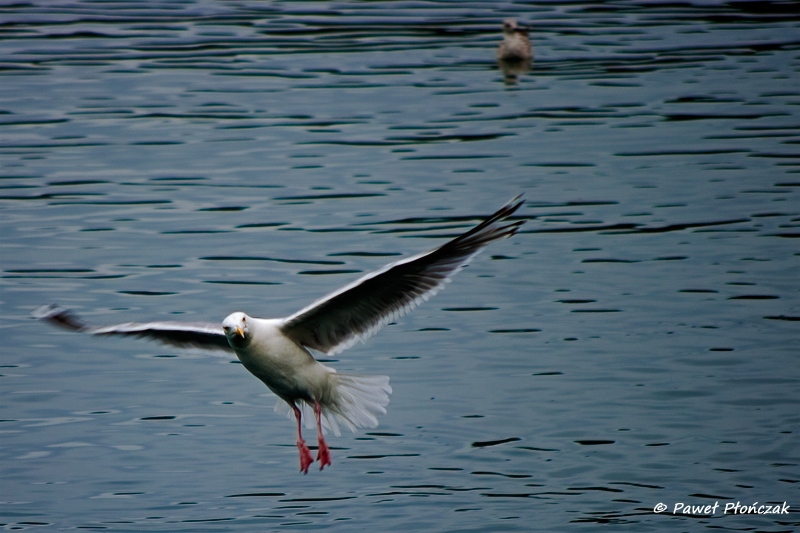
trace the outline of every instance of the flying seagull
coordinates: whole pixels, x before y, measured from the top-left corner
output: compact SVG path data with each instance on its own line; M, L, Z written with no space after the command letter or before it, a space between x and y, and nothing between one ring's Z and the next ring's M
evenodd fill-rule
M514 235L525 220L507 220L525 202L518 195L479 225L435 249L388 264L327 295L287 317L270 319L254 318L242 312L231 313L221 324L209 323L160 321L95 327L87 325L73 313L55 305L45 306L33 311L35 317L69 330L104 336L108 335L150 338L174 346L233 350L243 366L280 398L274 410L295 417L297 425L297 446L300 456L300 470L306 474L314 459L302 436L302 425L313 427L312 412L318 436L317 460L321 469L331 464L330 452L323 435L323 428L340 436L340 425L354 432L360 427L375 428L378 424L377 416L385 413L391 391L388 376L365 376L340 373L314 359L311 349L332 356L370 337L387 324L433 296L476 255L491 242Z

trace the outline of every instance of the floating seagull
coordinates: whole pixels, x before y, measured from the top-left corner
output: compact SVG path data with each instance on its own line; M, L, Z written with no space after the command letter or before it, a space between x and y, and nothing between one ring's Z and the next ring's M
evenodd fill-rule
M530 61L533 57L533 52L531 43L529 39L527 30L518 26L516 19L506 19L503 23L503 28L504 38L496 50L496 56L499 61Z
M309 350L335 354L369 338L388 323L410 311L442 289L458 271L491 242L514 235L524 222L506 220L525 202L517 196L478 226L433 250L391 263L325 296L288 317L272 319L253 318L241 312L230 313L221 324L161 321L96 327L87 325L73 313L55 305L45 306L33 311L35 317L69 330L98 335L128 336L149 338L174 346L233 350L245 368L260 380L280 398L274 410L295 417L297 424L297 446L300 456L300 470L306 474L314 459L302 436L303 418L308 427L313 427L310 417L312 413L316 424L320 470L331 464L330 452L323 435L323 427L340 436L340 424L353 432L360 427L377 428L379 414L385 414L391 391L388 376L364 376L340 373L314 359Z

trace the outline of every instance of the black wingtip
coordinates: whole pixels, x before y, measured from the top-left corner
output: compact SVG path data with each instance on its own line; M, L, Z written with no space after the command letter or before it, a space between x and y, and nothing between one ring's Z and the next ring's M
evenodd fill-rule
M507 206L511 205L515 205L514 209L518 208L521 205L526 201L522 198L524 195L524 193L520 193L513 198L506 204Z
M79 332L88 330L88 326L83 322L73 313L55 304L50 304L39 307L33 310L31 314L33 318L47 322L55 326L63 328L71 331L75 331Z
M514 235L517 231L526 221L522 220L510 221L506 219L510 218L526 201L522 198L523 194L519 194L506 203L506 204L465 235L481 231L485 228L501 221L506 221L510 223L498 228L497 234L503 235L507 237Z
M522 193L516 196L506 203L498 212L499 216L498 219L502 218L506 218L514 214L521 206L525 204L525 200ZM520 224L524 223L524 219L523 221L519 221Z
M520 207L525 204L526 200L523 197L525 193L520 193L508 202L507 205L512 207L509 214L512 214Z
M519 194L510 200L498 210L490 216L484 221L484 224L490 224L494 222L508 218L516 212L525 202L523 198L523 194ZM524 221L519 221L520 223L524 223Z
M513 236L527 220L506 220L512 215L525 203L521 193L513 198L502 207L484 220L479 224L436 250L451 252L455 249L473 249L475 253L493 241Z

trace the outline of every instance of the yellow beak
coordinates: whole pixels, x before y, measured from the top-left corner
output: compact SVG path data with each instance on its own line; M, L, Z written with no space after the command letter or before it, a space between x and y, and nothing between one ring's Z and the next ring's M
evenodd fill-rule
M245 337L245 334L243 328L239 326L238 325L235 329L236 334L243 338Z

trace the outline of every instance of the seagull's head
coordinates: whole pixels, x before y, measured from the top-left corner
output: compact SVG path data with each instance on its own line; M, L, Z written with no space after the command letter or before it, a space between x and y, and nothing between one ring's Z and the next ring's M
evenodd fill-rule
M508 35L512 35L516 32L518 28L517 21L514 19L505 19L503 22L503 28L504 34Z
M251 338L249 325L250 317L241 312L235 312L226 317L223 321L222 326L229 343L233 348L242 347L248 343Z

